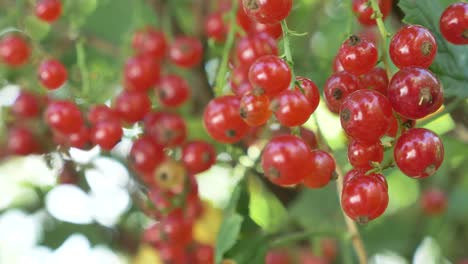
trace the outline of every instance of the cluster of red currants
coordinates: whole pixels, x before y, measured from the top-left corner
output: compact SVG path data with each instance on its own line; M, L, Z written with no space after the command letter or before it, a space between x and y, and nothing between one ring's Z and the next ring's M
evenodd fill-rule
M316 240L320 249L319 254L314 254L310 249L310 245L302 245L298 248L290 248L286 249L280 248L276 248L269 250L266 256L265 260L265 264L289 264L293 263L306 264L326 264L335 263L338 253L338 246L336 240L332 238L321 238L320 240Z

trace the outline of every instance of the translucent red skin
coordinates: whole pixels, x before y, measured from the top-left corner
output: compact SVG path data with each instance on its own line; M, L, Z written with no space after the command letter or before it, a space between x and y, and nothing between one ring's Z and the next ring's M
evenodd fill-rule
M234 143L239 141L246 135L249 130L249 126L244 122L239 113L240 105L240 100L237 96L226 96L218 97L210 101L210 102L205 109L203 119L205 129L211 137L217 141L224 143Z
M64 84L68 77L68 73L66 68L60 61L53 59L48 59L43 61L42 61L38 69L38 77L41 84L46 88L50 90L53 90L58 88Z
M186 244L182 246L175 243L162 243L156 247L163 262L164 263L189 263L188 260L188 254L185 249Z
M314 132L308 129L301 127L300 130L300 134L302 139L308 144L311 149L315 149L319 147L318 146L317 138Z
M468 3L459 2L451 5L446 8L442 14L440 18L439 24L441 32L445 39L453 44L460 45L464 45L468 44Z
M151 137L147 136L142 136L134 141L132 147L130 151L129 158L132 166L137 172L144 173L149 173L153 172L156 167L165 159L164 147L156 143Z
M313 111L309 101L305 95L298 90L285 90L275 97L272 103L274 113L280 124L284 126L291 127L298 126L304 124L310 117Z
M241 91L240 87L245 83L250 81L248 79L248 74L249 68L239 67L235 67L231 72L229 78L229 82L231 89L233 93L240 97L244 95L244 91Z
M44 116L45 121L49 126L55 130L64 134L69 134L78 132L81 128L84 122L79 109L76 104L70 101L64 100L56 100L49 103L45 111Z
M302 90L297 86L295 87L296 91L303 91L305 96L308 100L309 101L309 105L312 110L312 114L316 110L319 104L320 100L320 93L318 88L316 84L311 80L307 78L303 77L296 77L296 81L300 83Z
M271 118L272 112L270 109L270 99L266 95L262 95L256 96L252 94L246 94L241 98L240 103L240 114L244 121L250 126L259 126L264 124Z
M352 0L352 8L360 24L367 26L371 26L376 24L375 18L372 18L374 11L370 5L370 0ZM392 0L378 0L379 8L383 16L384 20L390 13L392 5Z
M272 24L277 23L286 18L289 14L292 8L292 0L243 0L243 7L245 12L249 17L258 22L266 24ZM249 7L253 2L258 7L254 9Z
M340 72L340 71L344 71L344 69L339 59L338 55L336 55L333 60L332 69L334 74L335 73Z
M119 116L115 109L110 108L106 105L100 104L102 105L95 105L89 108L89 110L87 116L87 120L92 124L94 124L102 120L114 119L118 120Z
M161 219L160 226L167 238L167 243L171 243L175 244L179 246L184 246L188 244L192 241L192 223L191 219L187 219L182 211L178 210L174 212Z
M440 81L429 71L422 68L409 67L401 70L394 75L391 80L387 90L387 95L395 111L407 119L420 119L438 110L441 106L443 102L444 92ZM422 101L421 93L423 88L428 90L432 99L429 101Z
M261 33L253 35L247 36L240 39L237 44L235 49L237 62L240 66L249 69L252 64L259 58L265 55L278 55L278 49L276 41L272 37L265 33Z
M60 0L39 0L36 4L35 9L35 13L38 18L49 23L51 23L55 21L61 16L62 12L62 4Z
M208 170L216 161L216 151L212 144L205 141L199 140L195 140L185 144L182 149L182 155L181 160L189 173L196 174Z
M164 33L150 26L142 28L135 32L132 39L132 46L137 55L143 54L151 57L157 60L161 60L165 55L167 51L168 47L167 41Z
M292 262L291 257L286 250L277 249L273 249L268 251L265 257L265 264L288 264Z
M356 36L352 36L343 43L340 48L338 52L338 56L342 66L344 70L350 73L357 75L365 74L374 68L378 60L378 52L375 44L365 39L360 39ZM359 40L353 39L358 38Z
M178 107L182 105L189 99L190 93L190 89L189 85L186 80L179 76L174 74L171 74L161 77L160 81L156 87L156 91L158 95L160 103L164 106L169 107Z
M310 172L310 162L311 154L309 146L301 139L295 136L289 135L282 135L272 138L270 141L265 147L261 157L261 163L265 176L272 182L277 185L284 186L297 184L301 183Z
M334 158L328 153L324 151L320 150L315 150L311 152L311 156L310 161L311 165L309 173L304 179L303 184L310 188L321 188L325 186L329 183L332 178L334 171L335 173L336 166Z
M204 25L204 30L207 37L212 39L216 41L217 42L224 42L226 38L228 30L228 28L223 19L223 13L219 12L214 12L206 17Z
M55 144L60 145L67 147L71 147L83 149L87 146L90 140L90 131L88 127L86 126L82 126L80 130L78 132L69 134L64 134L54 131L53 132L53 140Z
M385 95L387 94L387 89L389 82L388 75L387 77L387 73L384 68L379 67L375 67L370 71L360 76L361 86L364 89L370 89L375 90Z
M425 178L434 174L443 162L444 158L444 147L440 138L432 131L422 128L413 128L402 134L395 144L394 153L395 162L398 167L403 173L412 178Z
M180 36L175 39L173 43L171 43L169 50L169 58L171 62L180 67L185 68L191 68L200 64L202 60L203 50L203 46L200 40L194 37L184 36Z
M39 116L41 111L41 104L40 100L37 95L34 94L30 92L22 90L12 106L11 110L16 117L27 118L33 118Z
M343 128L347 135L356 140L367 142L377 142L382 136L386 134L391 124L393 112L390 102L385 96L378 92L371 90L360 90L353 93L346 98L341 106L340 113L340 120Z
M277 95L288 88L291 82L292 75L291 70L286 62L278 57L274 55L265 55L257 60L254 64L252 64L249 70L249 79L253 87L255 93L264 94L271 98Z
M182 116L178 114L170 112L150 112L145 116L144 121L144 129L145 133L153 138L158 144L163 145L168 147L172 147L180 145L184 142L187 136L187 129L185 121Z
M189 263L198 264L210 264L214 263L215 259L214 258L214 250L213 246L202 244L197 244L193 250L192 255L192 261L194 261Z
M264 24L257 22L253 22L249 30L248 29L249 34L255 34L262 33L262 32L267 34L273 38L275 39L279 39L283 34L282 28L280 23L270 24Z
M15 155L27 155L37 153L39 149L39 145L36 139L37 137L33 134L31 130L25 127L14 127L9 129L8 134L8 139L6 147L8 153Z
M160 66L156 60L149 56L142 55L138 55L128 59L124 67L124 73L123 71L124 79L125 89L132 91L146 92L155 85L159 81L160 75Z
M416 67L427 68L432 64L437 52L437 43L432 33L427 29L421 26L415 25L408 25L401 28L393 37L390 43L389 50L390 58L397 67L401 69L405 67ZM431 48L427 50L424 48L425 44L430 45Z
M343 71L332 74L325 84L323 91L324 95L324 98L329 110L334 113L338 113L341 105L343 101L348 95L357 90L361 89L361 85L360 80L356 76L351 74ZM340 96L335 96L337 91L340 91Z
M363 142L361 141L357 141L353 140L348 147L348 159L351 165L355 168L372 169L370 162L374 162L381 163L383 159L384 153L384 148L380 141L372 143Z
M123 90L115 99L115 109L120 117L123 121L131 124L142 120L146 114L150 111L151 107L151 102L149 97L145 92L127 91Z
M361 174L351 179L344 184L341 200L341 202L344 212L352 219L359 222L362 221L366 222L376 218L383 214L388 205L389 198L387 189L380 179L374 176L364 176L361 171Z
M91 141L94 145L99 145L103 150L110 151L121 139L123 135L123 130L119 121L114 119L104 120L99 121L91 127L90 135Z
M10 35L3 36L0 40L0 60L7 65L11 67L19 67L27 63L29 59L31 53L31 49L27 41L22 37L18 35L14 34L8 34Z
M448 200L446 195L442 190L434 188L432 188L424 191L421 198L421 206L425 214L433 216L442 214L446 211L447 207Z

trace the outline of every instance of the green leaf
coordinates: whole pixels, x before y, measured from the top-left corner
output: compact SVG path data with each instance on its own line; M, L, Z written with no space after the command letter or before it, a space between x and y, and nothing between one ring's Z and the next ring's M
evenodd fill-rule
M468 81L468 52L468 46L456 46L449 43L442 36L439 29L439 18L446 5L443 5L438 1L400 0L399 5L405 14L404 22L410 24L416 24L421 25L429 29L435 36L438 46L438 52L434 62L430 68L433 72L437 74L444 86L446 96L468 97L468 90L465 86Z
M223 223L222 223L217 237L215 253L216 263L220 263L225 253L234 246L236 242L242 226L243 218L242 216L236 213L226 214L224 219Z
M268 191L259 179L256 176L252 175L248 178L248 188L250 196L249 209L249 214L252 220L265 230L265 231L270 233L275 232L282 226L287 218L287 211L278 199L272 193Z
M233 259L239 264L264 264L265 258L268 248L268 242L267 244L268 237L264 235L253 234L242 238L242 239L237 242L235 246L230 250L229 254L229 258Z
M34 40L40 40L47 36L48 33L50 29L50 25L47 23L40 20L35 16L27 16L25 19L25 30L30 37Z

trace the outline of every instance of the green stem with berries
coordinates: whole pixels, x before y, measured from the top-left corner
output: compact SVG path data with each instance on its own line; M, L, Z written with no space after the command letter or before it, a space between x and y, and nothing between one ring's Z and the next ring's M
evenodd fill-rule
M292 75L290 87L292 89L294 89L295 85L295 74L293 68L294 64L292 56L292 54L290 46L290 41L289 37L290 31L287 25L286 19L281 22L281 25L283 33L283 41L284 55L289 66L291 70L291 75Z
M230 25L229 30L224 48L222 57L217 74L215 82L214 90L215 96L220 96L223 94L226 83L226 77L228 69L229 60L230 52L234 46L235 34L237 30L236 27L236 17L237 11L239 7L238 5L238 1L234 1L231 9L228 15L229 25Z
M377 26L381 35L382 39L382 61L386 70L388 77L391 78L393 74L392 73L388 59L387 54L387 39L390 35L386 29L385 25L383 21L383 16L378 5L377 0L370 0L371 6L374 11L374 15L376 20Z

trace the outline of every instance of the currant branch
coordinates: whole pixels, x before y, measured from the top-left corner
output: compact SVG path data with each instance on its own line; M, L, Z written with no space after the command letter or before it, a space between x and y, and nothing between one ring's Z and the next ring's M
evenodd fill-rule
M76 45L77 62L81 77L82 83L82 96L86 97L87 98L89 94L90 90L89 74L88 69L86 63L86 56L84 48L84 39L80 39Z
M371 5L373 10L374 10L374 14L377 24L380 33L382 38L382 61L386 70L388 77L391 78L393 74L392 73L388 59L386 49L387 51L387 39L390 35L386 29L383 20L383 16L379 6L377 2L377 0L370 0Z
M281 22L281 26L283 33L283 41L284 53L286 60L286 61L290 67L292 76L291 81L290 88L294 90L295 82L295 75L293 67L294 67L294 63L293 61L292 54L290 46L290 38L289 40L290 31L287 25L286 19Z

